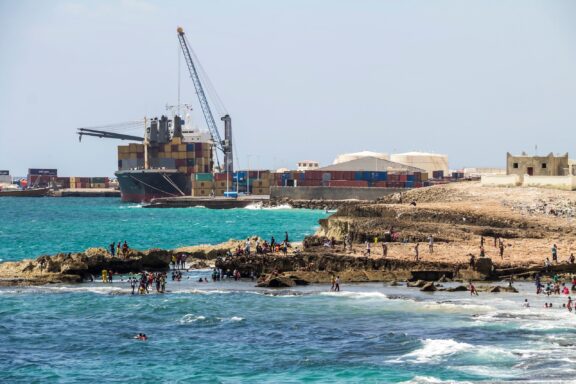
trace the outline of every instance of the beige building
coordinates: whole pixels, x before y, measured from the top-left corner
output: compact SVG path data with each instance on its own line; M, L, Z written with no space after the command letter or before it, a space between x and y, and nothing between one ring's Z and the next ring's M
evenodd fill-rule
M303 171L314 170L319 168L319 162L317 161L309 160L305 160L297 163L297 170L299 171Z
M559 176L570 175L571 173L569 162L568 153L561 156L554 156L552 152L546 156L531 156L524 154L518 156L514 156L507 152L507 164L506 171L507 175L517 175L522 176L526 175L533 176Z

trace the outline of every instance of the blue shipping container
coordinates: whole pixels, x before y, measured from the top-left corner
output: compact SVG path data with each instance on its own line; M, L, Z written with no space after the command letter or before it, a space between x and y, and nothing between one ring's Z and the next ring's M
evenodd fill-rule
M372 181L387 181L387 172L373 172L372 179Z
M407 181L412 182L414 182L414 176L413 174L411 175L407 175Z

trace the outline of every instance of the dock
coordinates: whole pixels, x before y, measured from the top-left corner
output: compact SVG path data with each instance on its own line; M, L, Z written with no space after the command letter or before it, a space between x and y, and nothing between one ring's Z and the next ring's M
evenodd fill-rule
M237 198L219 197L193 197L189 196L175 197L170 197L154 199L148 204L142 206L146 208L176 208L203 207L213 209L221 209L244 208L250 205L267 202L269 201L269 195L250 195L248 196L241 196Z
M120 199L121 195L120 191L112 188L73 188L71 189L61 189L53 192L53 197L116 197Z

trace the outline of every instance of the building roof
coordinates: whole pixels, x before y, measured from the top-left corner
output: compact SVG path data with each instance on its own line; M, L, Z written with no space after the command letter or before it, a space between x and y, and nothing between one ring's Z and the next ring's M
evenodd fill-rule
M374 157L383 159L387 160L389 159L389 155L385 153L381 153L369 151L361 151L361 152L341 154L337 156L333 163L333 164L337 164L364 157Z
M391 156L421 156L440 157L447 157L447 155L443 154L434 153L418 152L407 152L403 153L394 154Z
M364 157L357 159L345 162L331 165L317 169L319 171L360 171L377 172L396 171L419 172L425 172L425 170L418 168L374 157Z

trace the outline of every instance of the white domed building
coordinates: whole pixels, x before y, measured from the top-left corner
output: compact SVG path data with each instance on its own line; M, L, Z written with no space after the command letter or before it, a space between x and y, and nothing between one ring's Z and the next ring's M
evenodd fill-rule
M444 175L449 175L448 160L448 155L419 152L406 152L408 153L394 154L391 155L391 161L414 167L424 169L431 176L434 171L443 171Z
M368 151L364 151L360 152L343 154L337 156L333 163L334 165L351 161L363 158L375 158L383 160L390 160L389 155L385 153L380 153Z

